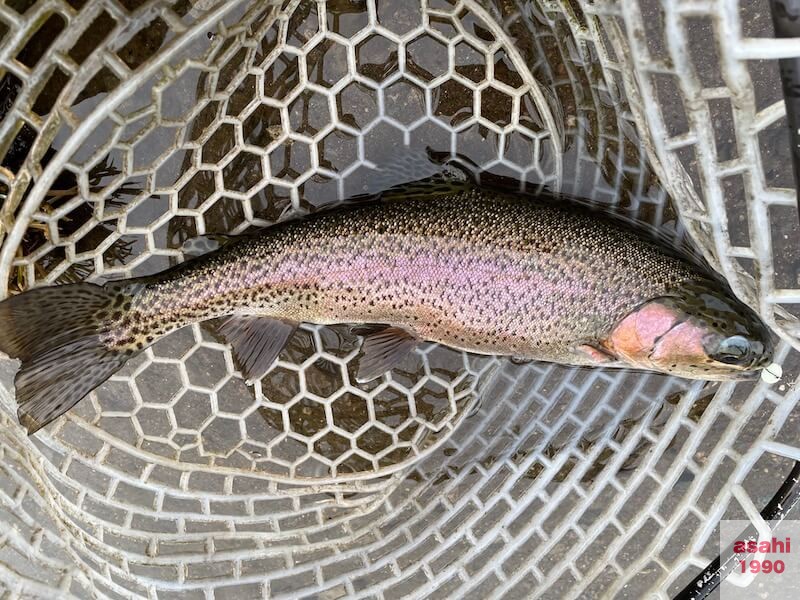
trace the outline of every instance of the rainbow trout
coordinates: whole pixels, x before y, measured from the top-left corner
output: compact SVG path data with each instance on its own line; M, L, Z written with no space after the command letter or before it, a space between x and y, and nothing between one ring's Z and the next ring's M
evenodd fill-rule
M154 275L98 285L82 283L34 289L0 302L0 350L23 361L15 380L20 422L32 433L72 407L131 358L163 336L190 323L226 316L218 331L230 345L244 376L252 380L266 373L300 322L365 324L357 379L373 379L397 365L423 339L472 352L577 365L631 367L699 379L733 379L749 377L771 361L770 331L752 310L736 299L728 287L703 267L664 249L645 236L602 214L474 188L429 198L375 201L277 224L255 235L238 237L213 252Z

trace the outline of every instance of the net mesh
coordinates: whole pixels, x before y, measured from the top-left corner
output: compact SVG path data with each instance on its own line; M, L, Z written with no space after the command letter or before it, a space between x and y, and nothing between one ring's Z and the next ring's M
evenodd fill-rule
M49 429L27 439L15 423L11 361L3 362L0 393L0 583L14 597L258 598L263 597L502 597L675 594L715 555L717 522L765 505L798 458L798 290L797 217L775 57L797 47L773 43L766 4L728 2L390 2L65 2L49 0L0 4L0 193L0 284L4 293L86 279L96 281L155 272L183 260L186 240L205 233L235 233L329 206L385 183L398 157L432 153L467 158L486 181L532 191L547 188L591 199L662 229L688 236L783 338L776 358L785 372L779 385L690 382L657 375L590 371L543 364L520 365L427 345L385 378L362 386L352 377L359 341L346 328L302 326L271 371L252 387L245 385L227 346L198 324L174 333L150 348Z

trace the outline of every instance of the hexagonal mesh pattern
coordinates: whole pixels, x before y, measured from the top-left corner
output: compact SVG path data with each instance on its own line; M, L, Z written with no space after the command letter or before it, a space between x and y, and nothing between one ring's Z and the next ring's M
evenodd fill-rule
M507 144L518 176L544 185L557 180L560 153L545 124L550 112L530 75L527 84L513 63L514 50L460 31L452 17L439 15L437 29L423 29L420 6L385 26L386 13L364 10L345 24L335 22L346 16L308 2L255 14L210 41L202 65L184 59L171 65L168 77L152 77L110 112L66 162L59 177L90 195L50 190L50 200L36 210L23 241L23 257L15 261L16 285L70 281L91 274L96 277L130 276L164 268L181 257L182 242L196 233L239 233L251 225L262 226L373 189L377 167L407 147L455 149L486 168L502 162L497 149ZM135 446L175 460L264 471L274 477L341 480L398 469L416 458L455 426L474 393L477 376L487 362L443 351L422 350L416 362L372 390L354 386L350 363L357 353L356 339L342 330L305 328L295 336L276 367L252 392L234 372L228 348L196 330L169 337L127 368L95 396L94 414L84 411L85 418ZM489 37L492 25L475 25ZM244 22L261 28L254 34L244 28ZM418 377L419 363L425 364L425 378Z
M769 141L781 125L781 99L763 95L773 73L745 62L766 43L733 44L751 13L730 11L731 2L661 3L663 14L645 3L476 3L469 0L314 2L43 2L0 4L0 88L8 92L0 110L0 183L7 195L0 211L0 284L12 293L36 285L150 274L183 260L186 240L198 234L243 232L440 170L431 157L461 157L474 164L480 179L532 191L550 189L592 199L676 234L674 205L706 256L788 341L796 344L797 267L786 163ZM0 388L0 522L13 525L0 534L0 581L14 596L262 598L303 596L528 597L547 590L558 595L673 593L713 556L716 522L764 504L796 458L799 355L785 342L778 351L786 382L773 389L753 384L695 384L656 375L579 370L541 364L513 365L428 344L392 373L363 386L352 375L360 341L345 327L302 326L267 376L247 387L234 366L228 346L197 324L166 337L137 358L46 432L27 440L13 421L14 401ZM707 35L719 36L719 56L702 61L691 44ZM1 380L9 386L13 365L5 361Z

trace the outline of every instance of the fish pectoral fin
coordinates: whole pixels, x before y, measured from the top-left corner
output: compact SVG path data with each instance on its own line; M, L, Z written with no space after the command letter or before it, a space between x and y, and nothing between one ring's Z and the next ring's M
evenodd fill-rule
M582 344L577 347L577 350L592 360L595 364L602 365L617 362L617 358L604 349L603 349L591 344Z
M418 338L402 328L387 326L388 327L357 328L353 331L362 331L365 336L362 346L356 378L357 382L362 383L372 380L398 365L408 354L412 352L419 342Z
M264 376L275 361L283 348L296 329L298 324L291 322L254 315L234 315L224 320L218 329L219 334L232 346L232 351L240 369L248 382L258 379Z

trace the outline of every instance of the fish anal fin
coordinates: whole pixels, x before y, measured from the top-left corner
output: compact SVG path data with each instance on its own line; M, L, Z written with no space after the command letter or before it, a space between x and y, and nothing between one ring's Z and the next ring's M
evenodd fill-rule
M218 328L218 332L232 347L234 357L247 381L252 381L263 377L275 361L289 339L297 328L297 323L255 315L234 315L224 320Z
M418 338L404 329L397 327L388 326L386 327L358 328L365 336L361 349L361 354L356 379L360 384L376 378L390 370L403 361L408 354L412 352L419 342Z
M358 325L354 325L350 327L350 333L361 337L367 337L374 334L382 332L391 326L383 324L360 324Z

